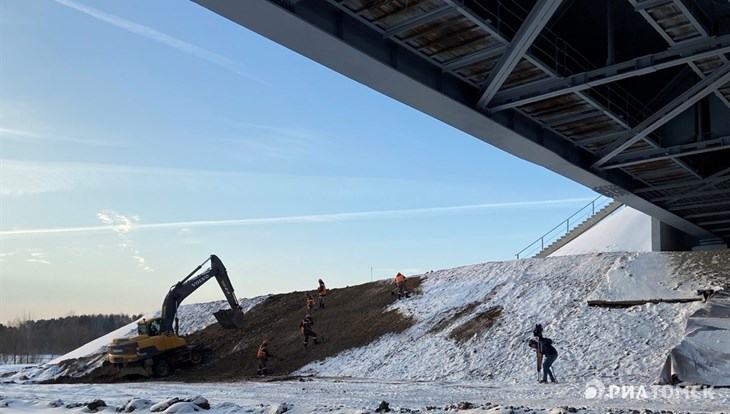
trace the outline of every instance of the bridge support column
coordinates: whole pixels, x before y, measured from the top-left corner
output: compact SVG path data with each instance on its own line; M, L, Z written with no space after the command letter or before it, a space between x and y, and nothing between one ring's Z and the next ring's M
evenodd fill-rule
M651 218L651 235L652 251L681 251L712 250L728 248L728 246L719 239L698 239L655 218Z

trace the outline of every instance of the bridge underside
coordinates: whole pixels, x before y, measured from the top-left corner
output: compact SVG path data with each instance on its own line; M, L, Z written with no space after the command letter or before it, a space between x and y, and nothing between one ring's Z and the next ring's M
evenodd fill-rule
M343 0L193 0L216 13L370 87L510 153L547 168L646 213L700 241L730 243L730 18L730 0Z

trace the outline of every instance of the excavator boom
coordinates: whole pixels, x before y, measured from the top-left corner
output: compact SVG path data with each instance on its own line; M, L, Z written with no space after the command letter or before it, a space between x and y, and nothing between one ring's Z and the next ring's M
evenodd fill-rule
M243 313L236 297L225 267L217 255L212 255L199 265L184 279L172 286L164 300L161 313L162 325L162 332L172 332L178 308L184 299L210 279L215 277L231 308L218 311L214 315L224 329L243 329ZM210 268L201 273L195 274L210 260Z

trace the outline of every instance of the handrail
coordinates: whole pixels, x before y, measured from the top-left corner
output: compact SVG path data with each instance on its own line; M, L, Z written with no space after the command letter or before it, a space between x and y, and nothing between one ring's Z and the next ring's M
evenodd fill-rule
M559 224L554 227L516 254L516 258L520 259L521 254L523 257L530 257L542 251L559 237L571 231L571 219L573 219L573 229L584 222L589 218L596 214L596 209L600 210L614 200L602 195L597 197L589 203L581 208ZM561 231L548 238L550 234L559 229ZM532 249L525 255L522 254L529 249ZM577 221L575 216L579 216ZM586 210L589 206L591 208ZM539 245L539 251L537 248Z

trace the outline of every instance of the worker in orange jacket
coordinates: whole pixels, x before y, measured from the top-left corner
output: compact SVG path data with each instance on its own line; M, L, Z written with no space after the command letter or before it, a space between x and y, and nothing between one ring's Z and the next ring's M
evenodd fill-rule
M394 282L396 286L396 288L398 299L400 299L403 297L408 297L409 293L406 289L406 278L403 274L399 272L395 277Z
M319 309L323 309L325 306L324 297L327 296L327 289L322 279L318 279L319 287L318 285L318 290L317 290L319 298Z
M268 374L267 367L267 362L269 357L276 357L268 351L268 342L265 338L257 350L257 358L258 362L257 369L257 374L262 377Z

